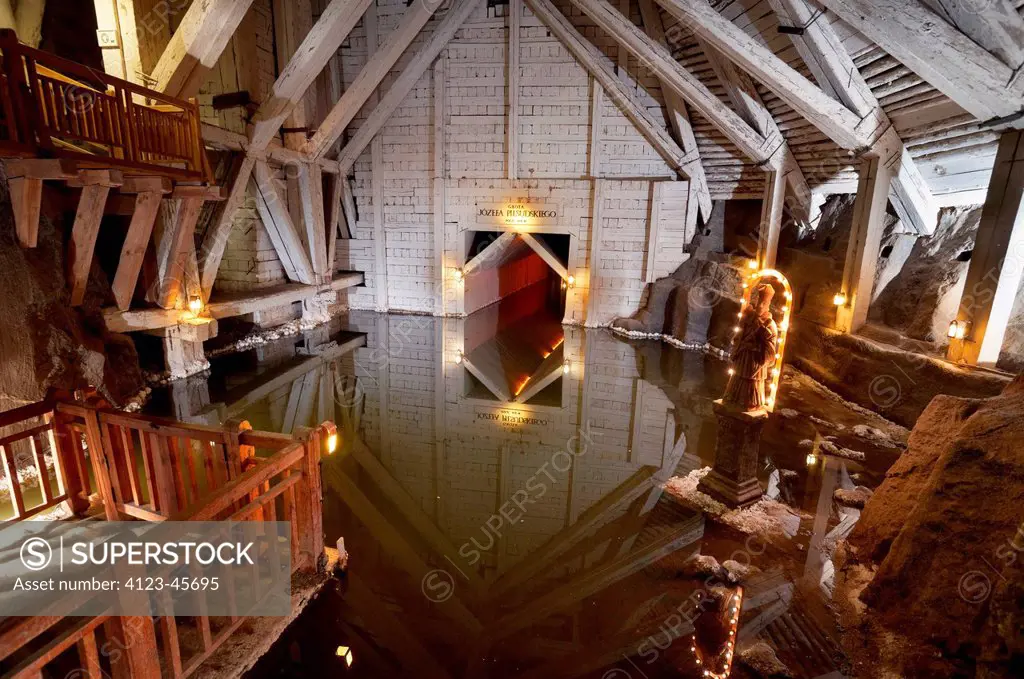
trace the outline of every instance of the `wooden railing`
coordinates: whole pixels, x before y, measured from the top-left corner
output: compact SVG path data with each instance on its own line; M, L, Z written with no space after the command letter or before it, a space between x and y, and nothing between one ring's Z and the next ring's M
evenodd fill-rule
M209 171L201 138L199 110L196 102L177 99L20 43L13 31L3 29L0 33L0 155L15 156L49 155L77 160L84 165L119 168L128 171L156 173L185 180L208 181Z
M324 549L321 510L320 457L337 438L332 422L293 436L253 431L244 422L221 428L178 423L174 421L129 414L76 402L59 401L31 405L0 415L0 432L17 429L0 440L16 522L36 515L66 500L76 515L113 520L291 521L291 571L320 568ZM245 620L233 606L229 616L191 616L66 618L41 612L32 618L10 618L0 623L0 679L25 679L75 672L84 677L116 676L130 678L189 677ZM42 483L50 477L42 449L50 449L58 493L43 494L43 501L26 508L14 449L31 442Z

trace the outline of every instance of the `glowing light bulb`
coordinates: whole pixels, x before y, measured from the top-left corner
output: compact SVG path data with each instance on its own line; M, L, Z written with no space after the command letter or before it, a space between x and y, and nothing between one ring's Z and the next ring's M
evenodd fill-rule
M840 292L834 296L833 302L835 306L840 307L845 306L847 302L847 297L844 293Z
M748 262L748 268L752 270L757 270L759 266L757 260L753 259Z
M197 297L192 297L188 303L188 309L193 315L198 316L202 312L203 308L203 303L201 298Z
M731 376L735 375L735 369L730 367L727 371L728 375Z
M460 282L464 281L465 273L461 268L456 268L458 269L454 269L452 274L455 281Z
M461 364L463 360L463 355L461 351L460 351L456 353L455 359L455 363L457 364Z
M568 360L566 360L563 365L563 374L568 375L570 372L571 366L571 362Z
M576 281L574 276L570 275L567 279L567 283L569 287L574 287Z
M807 466L814 466L817 461L817 456L812 453L807 455L806 462Z
M739 333L741 330L742 329L738 326L737 326L733 328L733 332L735 333Z
M327 443L327 449L328 455L333 454L337 449L339 441L338 433L333 433L328 436Z

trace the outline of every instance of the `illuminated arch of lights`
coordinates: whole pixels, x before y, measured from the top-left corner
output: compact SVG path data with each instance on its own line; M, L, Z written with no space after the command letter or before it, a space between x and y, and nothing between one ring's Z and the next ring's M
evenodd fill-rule
M751 274L743 284L744 293L740 311L738 315L739 323L734 329L734 337L738 337L742 324L742 320L749 309L752 294L760 281L765 280L775 281L782 285L785 302L783 308L783 319L778 325L778 335L775 362L771 370L771 378L768 384L768 392L766 396L766 411L773 412L777 399L778 386L781 376L785 345L791 326L791 319L793 300L792 290L788 279L780 272L774 269L763 269ZM730 366L728 374L733 375L733 370Z
M731 672L735 650L739 617L742 604L743 591L742 587L738 587L736 592L731 598L729 605L729 637L724 651L715 661L714 666L723 666L721 673L709 668L713 666L702 655L696 644L696 635L691 636L691 651L694 655L696 663L703 670L702 676L708 679L727 679ZM696 608L700 609L700 603Z

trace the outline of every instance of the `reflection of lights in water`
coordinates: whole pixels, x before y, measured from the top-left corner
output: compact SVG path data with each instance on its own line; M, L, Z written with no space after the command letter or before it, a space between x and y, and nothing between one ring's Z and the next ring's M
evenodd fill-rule
M518 396L524 389L531 379L528 375L519 383L514 392L514 396Z
M730 627L728 635L729 639L724 652L719 655L714 661L705 661L696 643L696 635L691 636L691 652L694 653L696 665L707 668L721 664L723 668L721 672L717 672L711 669L704 669L702 676L711 679L727 679L731 673L739 615L742 604L743 588L739 587L729 603L729 612L730 616L729 623ZM698 604L696 609L700 611L702 605Z

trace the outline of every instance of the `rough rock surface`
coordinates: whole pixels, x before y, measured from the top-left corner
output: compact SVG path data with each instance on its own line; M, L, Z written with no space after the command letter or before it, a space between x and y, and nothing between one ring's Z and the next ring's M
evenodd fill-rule
M859 509L863 508L872 495L872 490L863 486L857 486L852 489L838 489L834 492L833 497L836 503L842 506Z
M997 395L1009 381L1006 377L987 371L974 371L958 368L945 362L877 343L859 336L849 335L811 323L796 322L793 326L790 345L794 351L787 351L787 357L798 368L843 397L859 405L877 412L897 423L911 428L936 394L944 393L973 398L983 398Z
M45 188L38 247L24 250L17 242L6 178L0 170L0 309L5 327L0 336L0 411L26 402L40 399L50 387L76 389L94 386L112 403L121 404L142 388L143 381L134 344L129 337L107 333L101 311L109 291L99 266L94 262L85 302L81 307L72 308L65 274L63 214L59 196L49 185Z
M933 343L939 349L947 344L946 330L956 314L969 265L969 257L981 216L981 208L949 208L942 211L934 234L926 238L917 238L909 256L899 272L880 290L876 290L869 317L903 333L908 337Z
M849 538L839 586L848 597L864 567L878 567L859 598L868 605L860 626L864 638L851 641L852 647L866 642L865 652L903 664L891 669L908 678L942 676L991 677L1011 676L1024 660L1024 645L1021 634L1024 623L1024 536L1020 508L1024 502L1024 460L1019 451L1024 432L1024 377L1018 377L1001 395L984 400L939 396L927 408L911 435L908 448L866 506L857 525ZM886 653L879 645L895 643L914 652Z
M669 335L685 342L708 343L720 347L727 347L732 338L731 329L739 305L741 289L741 274L737 266L700 258L691 258L680 266L672 275L658 280L648 287L640 308L632 317L615 319L611 325L630 331Z
M792 679L793 675L787 666L779 660L772 648L764 642L758 642L741 650L737 655L738 662L760 679Z

